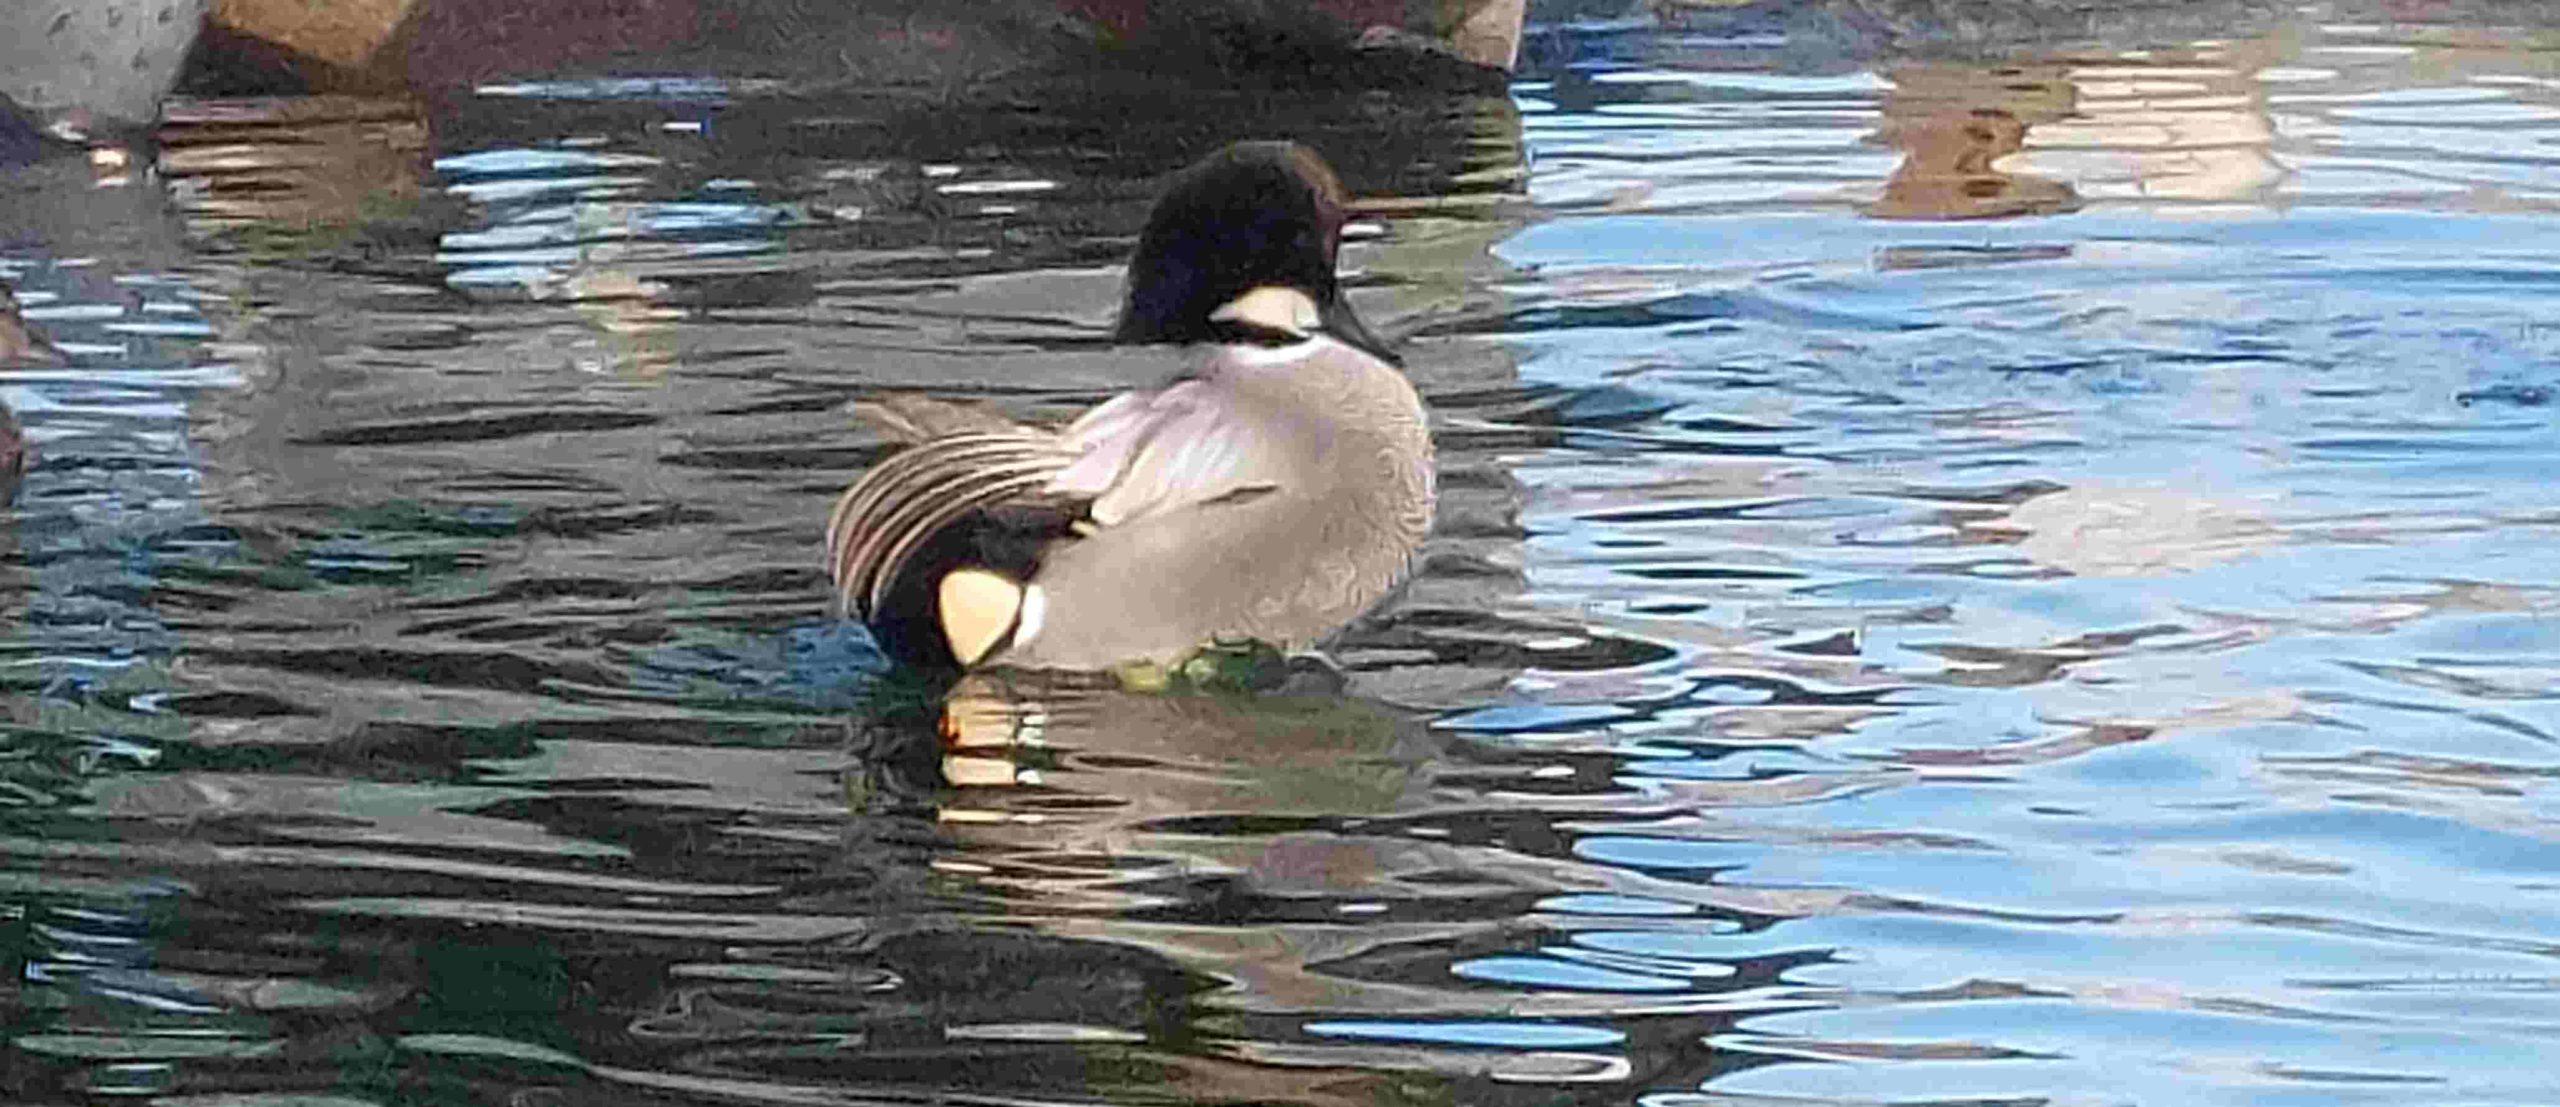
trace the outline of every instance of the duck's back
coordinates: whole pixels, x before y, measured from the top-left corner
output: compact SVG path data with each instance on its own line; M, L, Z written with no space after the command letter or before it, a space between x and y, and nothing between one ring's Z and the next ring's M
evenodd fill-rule
M1114 518L1112 491L1095 501L1101 526L1088 536L1050 550L1031 582L1043 593L1039 625L1005 660L1029 667L1096 668L1137 660L1169 660L1215 639L1248 638L1291 649L1310 645L1364 612L1399 582L1430 525L1435 493L1431 447L1421 402L1397 369L1327 338L1290 346L1214 348L1191 378L1211 425L1191 435L1165 435L1122 463L1113 480L1113 491L1164 484L1150 468L1217 469L1228 492Z

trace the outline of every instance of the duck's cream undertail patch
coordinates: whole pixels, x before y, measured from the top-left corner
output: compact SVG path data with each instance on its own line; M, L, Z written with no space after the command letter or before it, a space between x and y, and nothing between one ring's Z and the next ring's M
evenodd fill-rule
M960 569L944 575L939 586L940 623L953 656L963 666L976 664L1013 630L1024 603L1024 587L997 573L976 569Z
M1313 334L1321 325L1320 309L1312 297L1299 290L1277 286L1259 286L1212 311L1209 317L1214 321L1242 323L1281 333L1303 337Z

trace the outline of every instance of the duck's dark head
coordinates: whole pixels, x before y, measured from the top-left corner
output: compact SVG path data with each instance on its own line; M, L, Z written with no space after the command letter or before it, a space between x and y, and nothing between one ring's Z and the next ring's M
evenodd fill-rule
M1289 142L1245 142L1228 146L1185 169L1172 180L1151 213L1130 264L1127 293L1114 338L1128 344L1302 340L1315 329L1395 364L1399 359L1363 325L1339 294L1335 263L1345 214L1343 187L1329 166L1311 149Z

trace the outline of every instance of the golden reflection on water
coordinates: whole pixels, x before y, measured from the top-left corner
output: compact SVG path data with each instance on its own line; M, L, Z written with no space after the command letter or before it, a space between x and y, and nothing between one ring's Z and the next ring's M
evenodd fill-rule
M1866 213L1884 219L1970 219L2046 214L2101 202L2267 205L2298 191L2367 190L2448 191L2422 175L2443 170L2422 160L2396 165L2350 148L2362 142L2438 144L2462 137L2465 113L2483 110L2528 126L2547 120L2528 105L2549 99L2549 76L2512 48L2486 49L2462 35L2411 33L2370 45L2342 26L2322 35L2285 34L2126 51L2060 50L2003 62L1906 64L1882 71L1892 84L1874 140L1903 151L1903 159ZM2472 184L2473 206L2502 207L2533 200L2532 181L2482 179ZM2391 106L2414 90L2443 104L2432 115L2454 128L2419 131L2416 99ZM2476 151L2458 147L2440 151L2465 160Z
M2282 48L2271 40L2102 55L2069 53L1996 64L1937 63L1901 65L1884 71L1894 90L1885 96L1876 140L1904 151L1903 159L1865 214L1891 219L1972 219L2051 214L2102 201L2266 202L2287 173L2272 151L2276 132L2258 76Z
M362 235L370 224L396 223L414 212L427 176L428 126L424 104L408 99L313 96L249 100L178 100L164 113L159 170L180 198L190 233L202 240L237 234L254 249L285 256L335 245Z
M1894 219L1973 219L2045 214L2077 208L2080 200L2069 182L2018 170L2015 160L2031 131L2073 116L2076 90L2058 65L1986 67L1949 64L1916 64L1894 67L1885 73L1894 88L1883 99L1884 118L1874 138L1905 153L1878 200L1865 207L1869 216Z
M1905 64L1879 70L1893 86L1871 140L1900 149L1904 156L1866 213L1883 219L1970 219L2044 214L2099 203L2248 206L2364 199L2398 204L2425 198L2475 210L2547 210L2560 196L2535 154L2560 116L2560 76L2539 52L2517 49L2512 35L2472 28L2340 24L2134 50L2046 49L1994 62Z

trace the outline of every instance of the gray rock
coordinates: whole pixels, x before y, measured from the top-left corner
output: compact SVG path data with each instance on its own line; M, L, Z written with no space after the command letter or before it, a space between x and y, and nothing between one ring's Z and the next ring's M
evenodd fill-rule
M147 125L157 118L160 99L173 83L202 25L208 0L13 0L0 6L0 93L44 122L66 121L77 127Z

